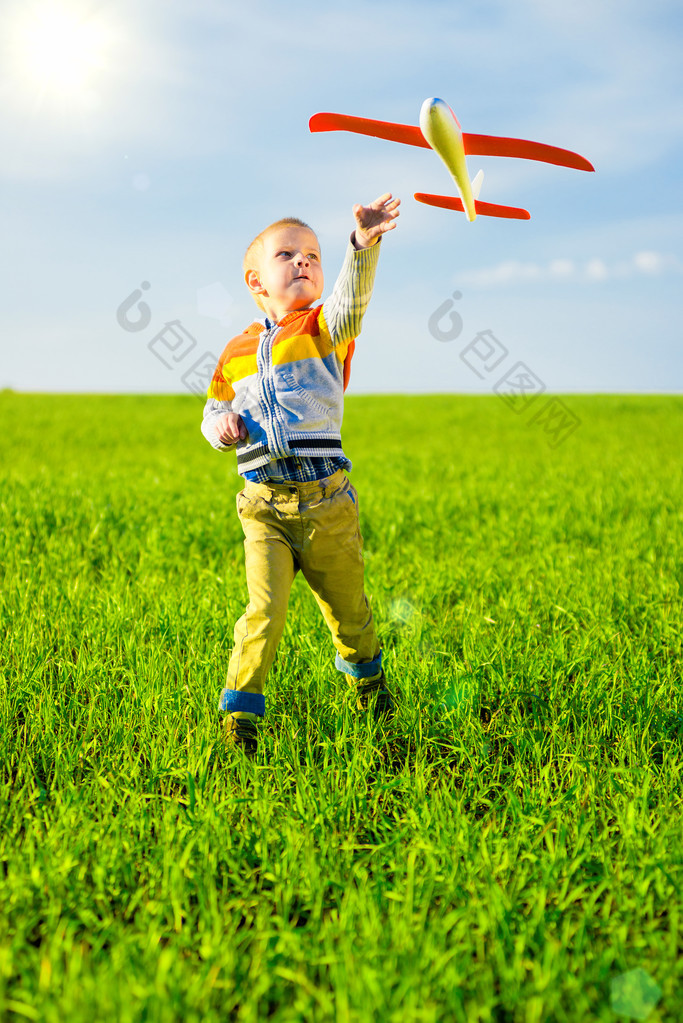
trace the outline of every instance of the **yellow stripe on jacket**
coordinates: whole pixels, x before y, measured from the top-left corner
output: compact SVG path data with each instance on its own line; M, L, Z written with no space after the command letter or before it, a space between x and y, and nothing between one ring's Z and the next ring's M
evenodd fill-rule
M348 384L351 360L355 347L355 342L352 338L333 347L322 311L322 305L311 309L289 313L280 321L272 350L273 363L280 366L310 358L324 358L333 352L340 363L344 363L344 390ZM207 393L207 397L222 401L231 401L235 398L234 383L258 373L257 352L261 335L265 329L265 325L255 321L244 331L229 341L220 358Z

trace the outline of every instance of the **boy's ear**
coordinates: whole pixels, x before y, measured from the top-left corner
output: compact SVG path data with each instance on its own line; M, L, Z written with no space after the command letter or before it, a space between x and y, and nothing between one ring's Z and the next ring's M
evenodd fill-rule
M264 293L265 289L261 284L257 271L253 269L245 271L245 282L250 291L255 295L259 295Z

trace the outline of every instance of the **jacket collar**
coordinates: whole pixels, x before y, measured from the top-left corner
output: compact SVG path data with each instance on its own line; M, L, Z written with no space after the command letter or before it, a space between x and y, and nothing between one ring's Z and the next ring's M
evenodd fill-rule
M315 306L304 309L292 311L286 314L279 321L275 322L271 321L267 316L263 319L256 321L264 327L264 329L271 329L274 327L281 327L291 322L295 319L303 315L308 314L320 308L319 306Z

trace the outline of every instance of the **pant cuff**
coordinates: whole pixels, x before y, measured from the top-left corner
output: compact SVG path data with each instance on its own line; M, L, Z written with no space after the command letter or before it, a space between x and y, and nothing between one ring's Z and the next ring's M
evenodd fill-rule
M262 718L265 714L265 695L229 689L224 689L221 694L219 705L221 711L233 712L238 711L253 713Z
M353 663L345 660L338 654L336 655L335 666L338 670L355 678L360 679L368 678L379 673L381 669L382 655L381 651L376 658L369 662Z

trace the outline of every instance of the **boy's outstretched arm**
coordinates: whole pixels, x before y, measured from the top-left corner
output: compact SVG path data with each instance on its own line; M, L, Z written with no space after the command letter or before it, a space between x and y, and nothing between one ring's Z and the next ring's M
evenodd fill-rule
M356 222L354 244L356 249L367 248L375 244L382 234L395 228L395 220L400 214L398 208L401 199L393 199L391 193L385 193L366 206L359 204L354 205L353 212Z
M352 211L357 225L351 235L343 265L332 293L323 305L323 312L333 348L346 341L357 338L361 330L362 320L372 292L379 251L378 241L382 234L396 227L395 221L399 214L398 207L401 200L392 198L391 193L385 193L368 205L356 204Z

